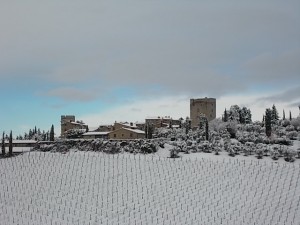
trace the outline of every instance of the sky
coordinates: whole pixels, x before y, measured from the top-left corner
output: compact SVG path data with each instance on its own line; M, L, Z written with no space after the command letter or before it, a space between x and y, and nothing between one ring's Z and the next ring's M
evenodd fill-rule
M60 135L60 115L75 115L77 120L82 120L91 127L96 127L101 124L111 124L115 121L142 121L149 116L169 116L177 118L189 116L189 102L190 98L214 97L217 101L217 117L221 117L224 110L235 104L248 107L252 112L253 120L261 120L266 109L275 104L281 117L284 109L287 116L291 110L293 117L299 116L300 92L300 0L255 0L251 1L229 0L225 1L173 0L105 0L54 0L50 1L30 0L2 0L0 10L0 99L2 103L0 113L0 131L8 132L12 130L15 135L22 134L35 126L46 131L54 124L56 136Z

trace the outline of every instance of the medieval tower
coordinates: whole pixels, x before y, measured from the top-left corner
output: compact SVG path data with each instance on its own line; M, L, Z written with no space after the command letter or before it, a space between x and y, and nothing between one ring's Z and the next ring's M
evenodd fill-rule
M198 99L190 99L190 111L191 127L197 127L199 124L199 117L202 113L203 114L207 117L208 121L210 121L216 118L216 99L214 98L200 98Z
M75 116L73 115L62 115L61 118L61 136L63 137L65 132L73 127L70 126L70 124L73 122L75 122Z

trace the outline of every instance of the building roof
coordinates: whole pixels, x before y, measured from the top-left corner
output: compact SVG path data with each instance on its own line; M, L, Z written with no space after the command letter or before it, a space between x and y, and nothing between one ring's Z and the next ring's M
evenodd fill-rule
M137 129L133 129L124 127L121 128L110 132L108 133L113 133L120 130L125 130L136 133L141 134L145 134L145 132L141 130Z
M132 129L123 127L123 129L136 133L143 134L145 134L145 132L141 130L137 129Z
M94 136L99 135L106 135L110 132L86 132L88 133L84 133L83 136L91 136L96 135Z
M37 141L35 140L12 140L12 143L15 144L28 144L37 143ZM5 143L9 143L9 141L7 140L5 140Z
M88 126L84 123L72 122L71 123L70 121L71 124L77 125Z

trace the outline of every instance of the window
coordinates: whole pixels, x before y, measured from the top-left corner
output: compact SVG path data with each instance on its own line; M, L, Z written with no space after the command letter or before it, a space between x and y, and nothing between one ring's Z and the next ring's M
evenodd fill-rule
M114 134L114 138L116 138L116 134Z
M130 133L130 137L133 137L133 133Z

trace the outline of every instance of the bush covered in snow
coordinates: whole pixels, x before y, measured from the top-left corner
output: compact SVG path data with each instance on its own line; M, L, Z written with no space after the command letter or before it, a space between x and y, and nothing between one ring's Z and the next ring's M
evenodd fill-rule
M46 144L38 145L33 150L43 151L62 152L67 152L71 150L71 149L81 151L97 151L112 154L124 152L135 153L144 153L144 154L157 152L158 147L157 142L153 140L140 140L120 141L108 140L96 139L92 140L77 139L65 140L56 141L50 144Z

